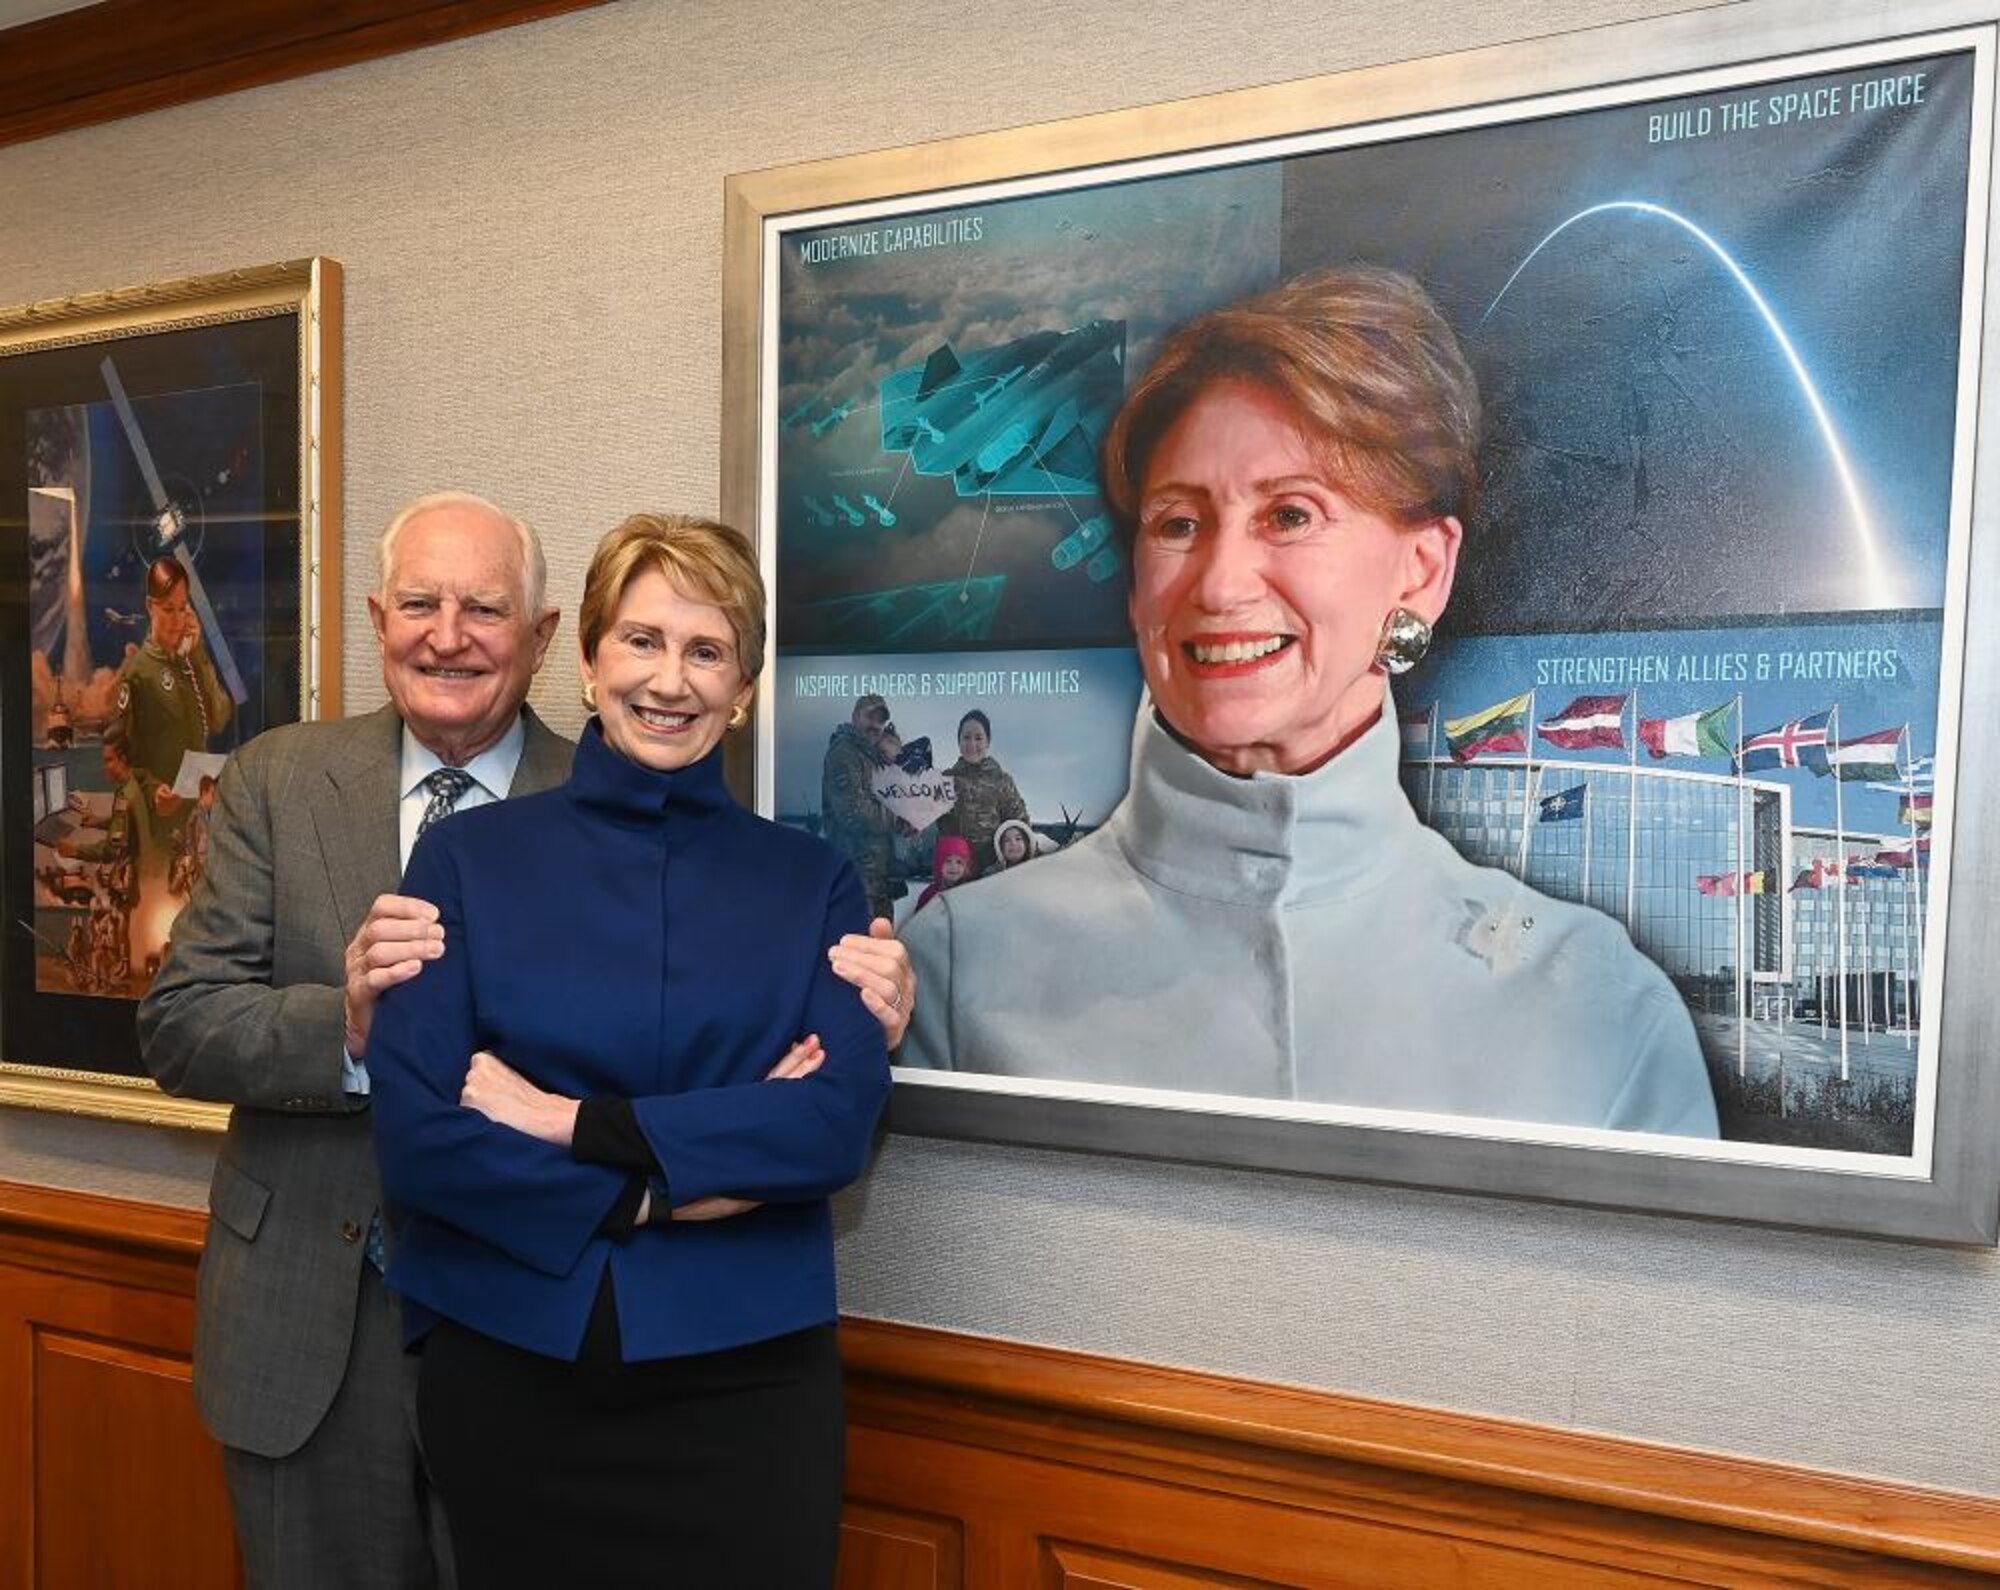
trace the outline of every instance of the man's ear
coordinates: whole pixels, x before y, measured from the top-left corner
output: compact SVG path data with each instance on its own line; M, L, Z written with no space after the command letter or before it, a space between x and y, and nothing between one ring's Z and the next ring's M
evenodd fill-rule
M552 607L543 612L533 625L533 656L532 671L539 671L546 657L546 653L560 623L560 609Z

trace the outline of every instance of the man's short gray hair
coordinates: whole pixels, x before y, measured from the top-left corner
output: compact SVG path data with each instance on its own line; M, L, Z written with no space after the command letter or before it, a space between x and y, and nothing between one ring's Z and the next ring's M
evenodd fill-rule
M410 522L426 513L446 509L481 513L507 526L518 539L522 575L523 622L532 626L545 611L547 573L545 556L539 538L530 526L483 497L461 490L445 490L421 496L400 510L382 534L378 544L379 593L387 600L396 539Z

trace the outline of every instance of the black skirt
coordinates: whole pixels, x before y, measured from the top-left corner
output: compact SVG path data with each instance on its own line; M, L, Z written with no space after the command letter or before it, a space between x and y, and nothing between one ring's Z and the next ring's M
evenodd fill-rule
M426 1458L447 1515L460 1590L675 1587L807 1590L834 1582L843 1473L844 1421L836 1331L831 1324L720 1352L627 1364L605 1349L610 1296L606 1288L580 1362L570 1363L527 1352L443 1320L424 1342L418 1394L419 1425Z

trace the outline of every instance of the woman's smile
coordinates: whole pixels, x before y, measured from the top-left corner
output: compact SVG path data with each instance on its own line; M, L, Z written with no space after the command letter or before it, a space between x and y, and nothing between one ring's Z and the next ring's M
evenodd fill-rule
M1232 677L1257 671L1278 664L1285 652L1295 644L1297 636L1285 634L1217 634L1182 641L1182 649L1197 675L1214 678Z
M1415 601L1434 609L1448 585L1446 544L1457 534L1435 522L1403 526L1364 506L1328 477L1328 467L1288 402L1261 384L1226 378L1200 391L1165 431L1147 463L1140 493L1131 608L1141 663L1155 706L1173 730L1216 766L1241 775L1261 769L1300 773L1325 761L1372 723L1381 710L1384 685L1375 654L1385 616L1396 606Z

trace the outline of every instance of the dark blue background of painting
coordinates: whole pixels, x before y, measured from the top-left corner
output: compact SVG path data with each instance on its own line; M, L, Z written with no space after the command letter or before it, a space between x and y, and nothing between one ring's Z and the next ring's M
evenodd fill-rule
M1969 55L1792 80L1786 91L1834 87L1843 106L1857 81L1923 72L1922 105L1650 144L1651 118L1665 111L1709 109L1778 92L1770 84L1300 157L1286 167L1284 273L1360 259L1405 269L1423 281L1460 334L1487 407L1483 505L1468 535L1449 630L1509 633L1862 608L1936 608L1942 601L1953 433L1972 70ZM1657 216L1612 211L1578 223L1549 245L1484 319L1510 275L1548 233L1585 208L1623 200L1652 203L1686 216L1734 257L1789 333L1847 448L1898 588L1878 594L1860 581L1853 527L1822 437L1766 325L1719 260L1687 231Z
M1433 664L1442 678L1479 675L1490 650L1452 662L1461 638L1688 630L1687 647L1725 648L1738 631L1908 624L1941 637L1955 425L1973 59L1962 53L1417 136L1232 167L926 212L931 219L984 217L978 245L802 265L800 242L864 228L864 222L781 237L780 415L817 389L867 404L869 382L948 337L970 343L1108 316L1126 320L1128 383L1177 320L1304 270L1365 260L1420 278L1461 337L1487 406L1482 486ZM779 436L779 649L807 647L799 604L826 594L952 576L964 568L963 501L912 497L899 531L860 543L801 533L787 504L802 484L826 478L830 446ZM1874 580L1823 434L1766 323L1729 269L1682 225L1627 211L1596 215L1561 232L1494 301L1539 243L1581 210L1622 201L1662 206L1702 229L1741 269L1788 333L1850 460L1886 578ZM1920 751L1936 740L1936 655L1878 706L1914 722ZM1922 104L1849 114L1855 83L1922 73ZM831 434L843 468L896 470L868 437L865 405ZM1770 126L1772 95L1826 89L1842 115ZM1655 141L1655 116L1710 114L1708 136ZM1009 524L1033 564L1062 522ZM1017 613L987 644L1055 644ZM1766 124L1724 132L1723 104L1758 100ZM1072 640L1113 645L1126 631L1106 591L1097 634Z
M26 440L28 412L62 405L99 403L107 396L99 365L110 352L135 407L160 394L250 384L258 390L268 454L261 469L262 607L263 675L248 680L264 726L297 719L300 690L299 472L291 439L299 435L299 319L294 311L264 317L32 351L0 359L0 660L0 894L6 913L0 994L0 1057L15 1062L139 1076L131 1005L123 1001L41 993L35 990L33 941L20 925L33 919L31 771L26 726L30 722L26 558ZM156 462L164 474L175 466L155 445Z

